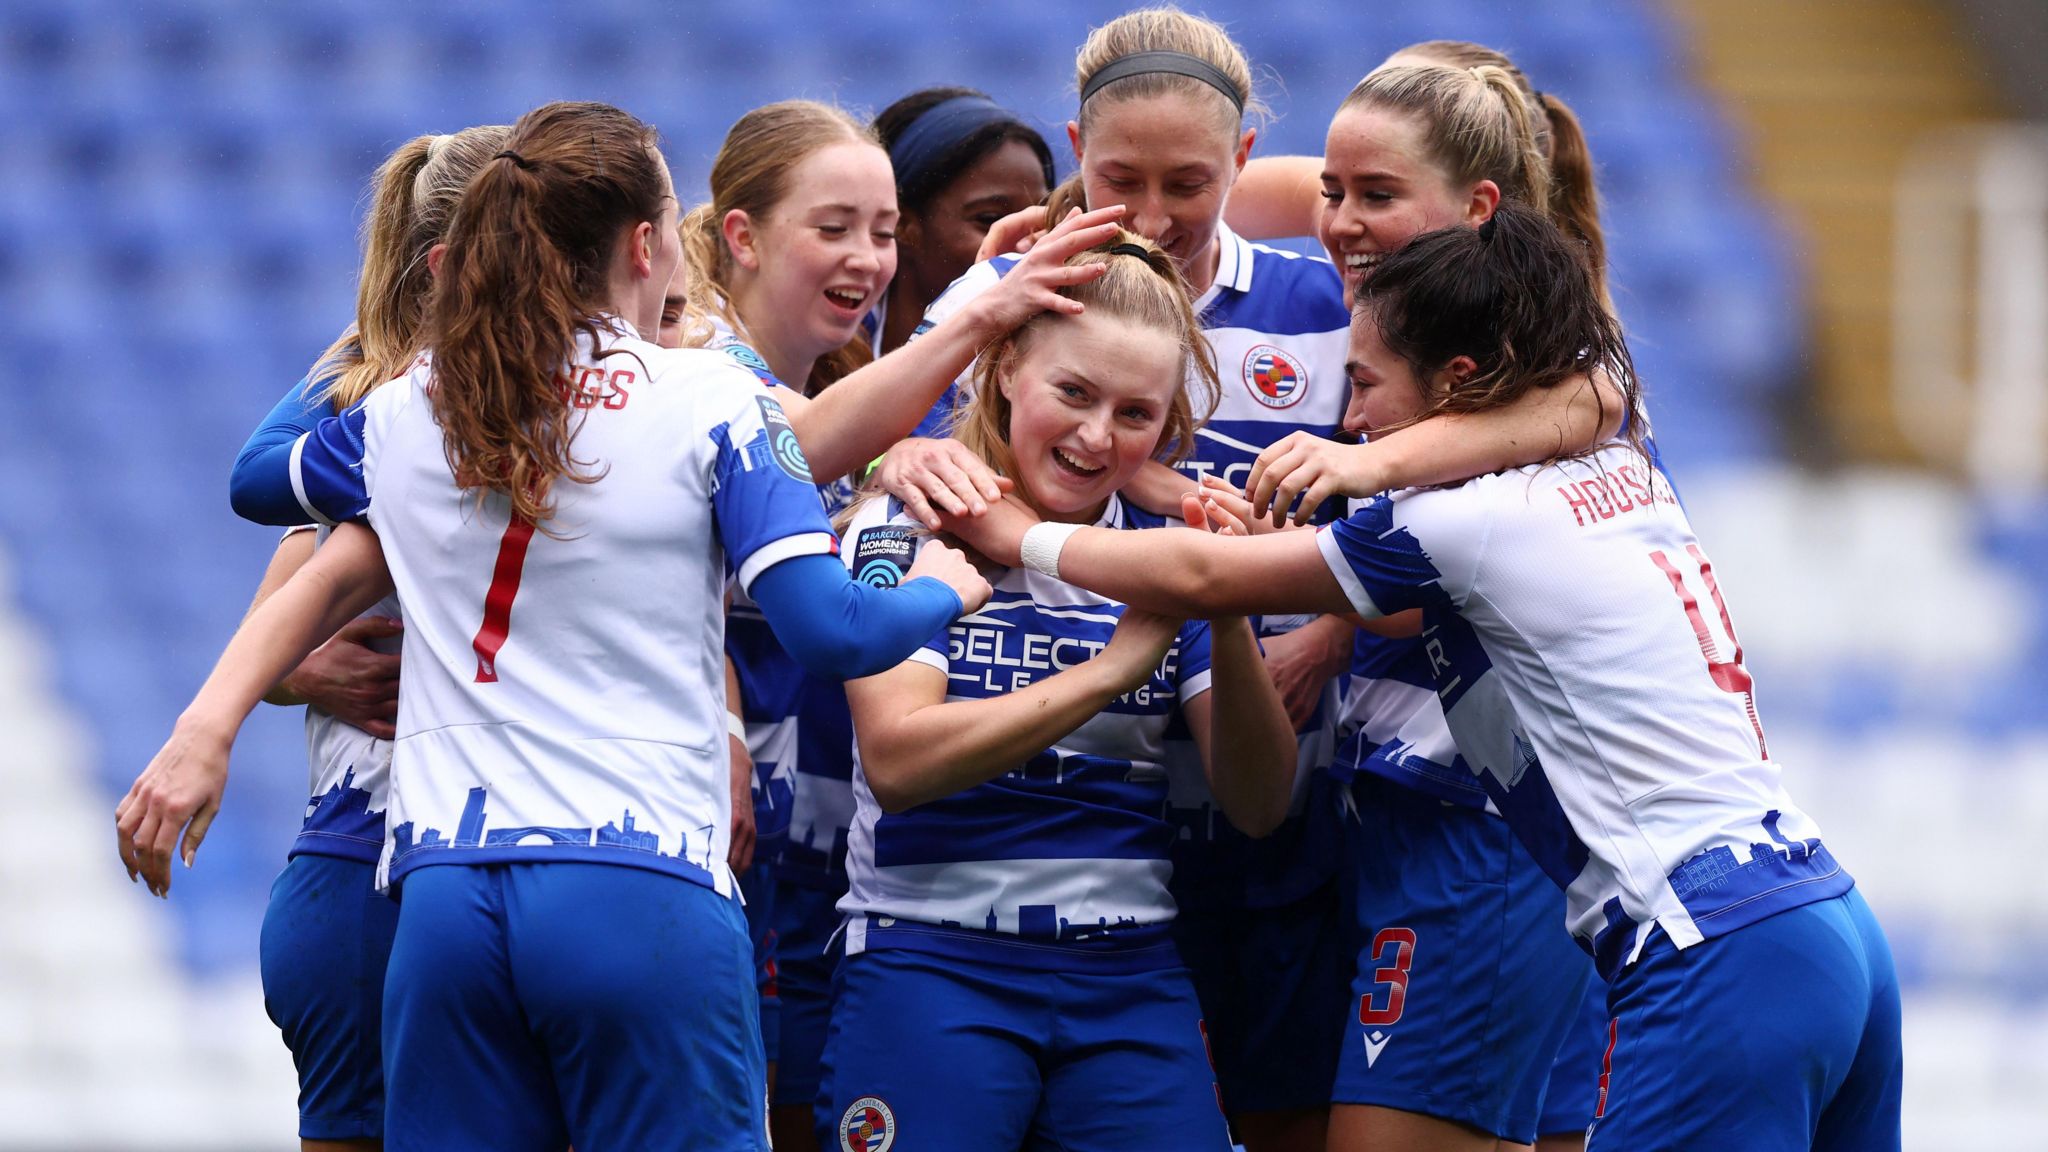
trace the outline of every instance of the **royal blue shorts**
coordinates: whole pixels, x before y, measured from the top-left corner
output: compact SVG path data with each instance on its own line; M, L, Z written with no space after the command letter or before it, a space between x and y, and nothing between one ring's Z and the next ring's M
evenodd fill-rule
M374 889L375 864L302 853L290 860L273 885L260 936L260 967L266 1009L291 1052L299 1080L300 1138L311 1140L377 1139L383 1137L385 1104L381 1041L382 1001L386 970L399 917L397 905Z
M822 1125L821 1062L831 1014L834 974L842 946L836 936L842 919L835 906L840 893L779 880L775 900L777 947L777 984L780 1002L779 1053L773 1103L775 1107L802 1106L818 1111Z
M423 866L404 878L401 916L386 983L384 1044L389 1085L385 1138L389 1152L468 1150L507 1152L619 1148L766 1149L766 1089L750 946L738 902L678 877L628 866L562 861L508 864Z
M737 878L744 903L744 913L753 953L760 1025L765 1059L772 1064L778 1060L780 1035L779 938L775 928L775 906L778 888L771 863L759 859Z
M1614 1036L1603 1072L1602 1108L1589 1137L1589 1152L1737 1148L1752 1152L1894 1152L1899 1149L1902 1060L1899 988L1888 943L1859 890L1789 910L1680 951L1657 932L1639 959L1616 977L1610 1000Z
M1584 1134L1592 1122L1597 1107L1600 1075L1611 1034L1607 1005L1608 985L1596 976L1591 979L1550 1072L1538 1128L1540 1136Z
M1351 949L1338 900L1338 886L1331 882L1293 903L1268 908L1185 911L1173 923L1173 938L1191 974L1203 1012L1223 1100L1230 1113L1326 1108L1337 1065Z
M842 965L828 1043L830 1108L822 1148L877 1152L887 1149L1063 1149L1224 1152L1230 1145L1208 1059L1194 990L1184 968L1114 974L1036 971L887 948L849 956Z
M1519 1143L1533 1142L1549 1073L1593 971L1591 959L1566 932L1563 892L1535 864L1499 817L1450 804L1374 775L1359 775L1353 785L1358 817L1352 840L1352 894L1359 942L1333 1102L1391 1108L1459 1122Z

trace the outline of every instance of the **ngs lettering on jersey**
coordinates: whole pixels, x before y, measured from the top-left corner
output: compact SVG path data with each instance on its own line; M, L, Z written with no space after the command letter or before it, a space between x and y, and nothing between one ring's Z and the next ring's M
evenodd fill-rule
M573 409L583 410L598 407L614 411L624 409L630 400L629 386L637 384L637 376L632 370L597 367L582 367L574 372L573 379L567 374L557 377L558 394Z

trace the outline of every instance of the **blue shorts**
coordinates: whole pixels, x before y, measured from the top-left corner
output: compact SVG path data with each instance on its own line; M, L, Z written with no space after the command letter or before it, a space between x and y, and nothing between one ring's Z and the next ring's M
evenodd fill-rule
M1613 983L1614 1038L1602 1074L1602 1107L1589 1136L1589 1152L1608 1148L1644 1152L1712 1147L1761 1152L1895 1152L1899 1149L1902 1064L1900 997L1892 957L1883 932L1858 890L1792 909L1680 951L1657 932L1636 963L1624 969Z
M300 1138L310 1140L381 1139L384 1131L385 1100L381 1045L382 1003L385 974L399 917L397 905L374 888L375 864L312 854L294 856L274 882L261 929L260 966L266 1009L291 1052L299 1081Z
M1538 1131L1540 1136L1583 1134L1592 1123L1597 1106L1600 1075L1611 1035L1610 1020L1607 1009L1608 985L1596 976L1590 982L1551 1069L1544 1096Z
M738 903L679 877L628 866L566 862L421 866L404 878L400 921L386 983L384 1044L388 1075L386 1149L559 1152L572 1144L579 1149L688 1147L755 1152L766 1149L765 1084L749 944Z
M821 1064L831 1014L834 972L839 962L841 943L836 937L842 917L835 908L840 893L779 880L775 900L776 935L778 940L777 984L780 995L779 1056L772 1103L775 1107L798 1106L820 1110Z
M1337 884L1327 884L1292 903L1269 908L1185 910L1173 923L1173 937L1197 989L1224 1104L1231 1114L1327 1107L1337 1066L1351 950L1341 913Z
M903 949L883 949L850 956L842 965L828 1043L830 1107L821 1148L876 1152L884 1148L955 1149L1226 1150L1230 1146L1204 1044L1199 1007L1184 968L1115 974L1039 971L966 961Z
M745 902L744 913L752 948L760 1025L765 1059L772 1064L778 1060L780 1029L778 938L774 923L777 888L773 867L768 861L758 861L737 877L740 891Z
M1385 1107L1462 1123L1519 1143L1533 1142L1549 1072L1593 973L1592 961L1565 930L1564 892L1531 859L1501 818L1455 805L1373 775L1359 775L1353 784L1358 813L1353 842L1353 895L1359 943L1333 1102Z

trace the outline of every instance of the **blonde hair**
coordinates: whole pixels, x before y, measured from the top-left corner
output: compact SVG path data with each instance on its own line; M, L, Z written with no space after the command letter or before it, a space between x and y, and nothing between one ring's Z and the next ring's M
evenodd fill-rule
M791 191L790 179L795 167L823 148L848 141L881 146L872 129L837 107L810 100L785 100L751 110L736 121L725 138L709 175L711 200L692 209L683 219L685 293L682 342L685 347L705 345L712 339L716 321L722 321L745 340L747 327L730 302L730 287L736 263L723 235L723 219L733 210L743 211L759 225ZM868 362L873 354L862 333L845 346L819 359L809 380L784 382L812 394Z
M1222 73L1236 91L1241 112L1231 107L1233 133L1242 125L1244 114L1263 115L1266 108L1255 98L1251 67L1245 55L1220 24L1169 5L1132 11L1094 29L1078 51L1075 62L1077 91L1085 91L1096 73L1118 59L1143 52L1174 52L1200 59ZM1085 134L1092 110L1110 102L1173 94L1228 102L1220 92L1201 80L1173 73L1147 72L1114 80L1080 107L1077 120Z
M1384 66L1365 76L1346 97L1338 111L1353 107L1381 107L1414 117L1421 125L1428 155L1454 183L1465 184L1489 179L1498 185L1502 194L1548 215L1551 181L1549 163L1537 140L1531 108L1514 76L1495 64L1467 67L1429 64Z
M473 175L500 149L511 131L508 125L472 127L452 134L418 136L397 148L376 171L372 204L362 226L364 255L354 324L321 354L309 373L308 392L340 410L352 406L380 384L400 374L419 351L432 282L427 259L428 251L445 237L457 200Z
M1175 389L1153 458L1178 462L1192 449L1195 432L1213 411L1220 393L1213 352L1202 331L1185 282L1171 258L1157 245L1131 232L1121 232L1109 242L1071 257L1069 265L1107 264L1110 270L1095 280L1058 291L1085 305L1088 315L1117 319L1170 334L1183 351L1182 386ZM986 349L976 362L974 397L956 420L950 433L1002 475L1017 476L1016 460L1009 442L1011 406L998 381L1048 328L1061 322L1059 315L1045 311Z
M1499 67L1511 76L1527 101L1541 114L1534 122L1536 144L1548 161L1551 179L1549 214L1556 223L1585 247L1596 286L1603 299L1607 299L1605 241L1601 224L1594 163L1582 126L1572 109L1556 95L1538 91L1505 53L1473 42L1434 39L1402 48L1390 58L1415 57L1441 64L1467 68L1483 65Z

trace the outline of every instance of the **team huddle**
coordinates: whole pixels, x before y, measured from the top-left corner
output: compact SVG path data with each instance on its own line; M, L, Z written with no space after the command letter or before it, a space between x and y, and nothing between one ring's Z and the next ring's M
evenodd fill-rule
M715 158L708 203L682 209L652 127L606 104L566 103L401 146L377 172L356 319L253 432L232 473L236 512L287 529L242 629L116 814L122 860L160 896L218 812L234 734L259 701L307 706L310 803L261 933L264 997L298 1068L304 1148L1016 1150L1898 1149L1901 1074L1899 990L1883 931L1772 762L1730 608L1663 463L1607 287L1592 162L1573 113L1490 48L1433 40L1374 65L1334 110L1323 157L1252 158L1259 107L1245 54L1209 20L1156 7L1093 28L1077 55L1072 177L1055 188L1053 148L1020 118L971 88L923 89L864 123L827 104L787 100L743 115ZM1315 235L1327 261L1256 242Z

